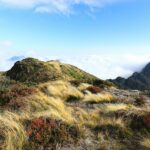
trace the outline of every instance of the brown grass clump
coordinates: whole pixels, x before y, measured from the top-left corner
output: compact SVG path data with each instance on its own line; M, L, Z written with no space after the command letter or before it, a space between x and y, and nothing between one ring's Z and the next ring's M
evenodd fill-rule
M108 149L117 150L121 150L119 149L123 148L121 144L119 143L120 142L111 137L110 136L108 132L102 133L103 132L99 132L97 135L97 138L99 142L99 150L110 150Z
M74 110L76 121L80 126L87 126L92 127L96 125L99 121L101 116L100 117L99 111L95 110L90 112L88 112L85 110L81 108L78 107L75 109Z
M70 81L71 85L72 85L76 87L78 87L81 83L81 81L77 80L72 80Z
M106 133L107 133L110 139L119 140L124 140L126 138L130 137L132 135L126 126L125 123L122 118L117 118L119 119L113 118L103 118L101 119L100 119L99 123L98 123L94 126L92 128L95 133L97 140L99 137L99 133L106 135ZM109 142L111 142L110 140Z
M144 97L142 96L138 97L137 97L134 103L135 103L136 106L143 106L146 102Z

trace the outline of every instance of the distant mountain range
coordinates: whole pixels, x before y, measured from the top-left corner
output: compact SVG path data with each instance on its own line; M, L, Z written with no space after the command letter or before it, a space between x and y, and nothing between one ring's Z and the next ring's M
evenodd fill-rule
M121 88L127 89L138 90L149 90L150 88L150 63L148 63L142 71L138 73L138 72L133 73L133 75L132 75L128 78L127 79L120 77L119 77L114 80L108 80L110 81L117 85Z

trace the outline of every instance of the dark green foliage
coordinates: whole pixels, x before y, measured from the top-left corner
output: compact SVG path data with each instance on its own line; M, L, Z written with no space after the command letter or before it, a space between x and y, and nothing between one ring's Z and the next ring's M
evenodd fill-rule
M115 86L112 82L108 81L100 80L101 79L98 79L94 80L92 84L95 86L99 86L97 87L103 88L107 86L108 87Z
M71 80L70 82L73 86L77 87L82 83L78 80Z
M72 96L72 95L68 97L66 101L69 102L75 102L80 100L81 99L75 96Z

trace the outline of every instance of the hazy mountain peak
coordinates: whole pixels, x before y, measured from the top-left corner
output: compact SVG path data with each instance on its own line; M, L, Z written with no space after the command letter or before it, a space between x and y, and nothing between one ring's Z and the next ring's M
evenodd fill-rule
M112 80L110 81L118 85L119 87L127 89L134 89L143 90L150 89L150 63L148 63L143 69L142 71L138 73L138 72L133 73L132 76L131 75L128 79L124 79L120 77L119 77L114 80Z

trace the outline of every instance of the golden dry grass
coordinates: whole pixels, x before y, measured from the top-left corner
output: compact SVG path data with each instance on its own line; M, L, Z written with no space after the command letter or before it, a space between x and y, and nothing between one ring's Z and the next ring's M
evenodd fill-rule
M74 112L77 123L81 126L88 125L94 126L92 125L98 124L96 123L100 120L100 116L98 110L92 111L90 112L89 110L89 112L83 109L78 107L79 108L74 109Z
M119 104L105 104L101 106L100 111L105 113L112 112L116 112L121 110L126 111L130 109L130 106L126 104L122 103L117 103Z
M145 138L141 143L141 145L148 149L150 149L150 139L149 138Z
M80 91L84 91L85 90L92 85L85 83L81 83L78 88Z
M68 122L72 122L74 120L71 114L71 110L65 106L65 105L61 99L57 98L50 97L40 92L38 94L34 95L31 96L27 102L27 107L28 105L26 112L32 116L30 117L42 117L40 116L54 117L56 119L60 119Z
M122 128L125 128L125 126L124 122L122 118L118 118L112 117L114 118L108 118L103 116L99 113L99 109L97 109L93 111L87 111L81 108L77 108L73 111L76 111L74 112L76 115L76 119L81 126L85 126L94 127L98 125L101 126L108 126L106 125L118 126Z
M63 81L59 80L61 81L56 81L48 83L49 84L40 85L40 86L45 92L48 96L52 96L58 98L58 97L62 99L62 100L66 100L69 96L73 96L78 98L81 99L83 98L83 93L78 90L77 88L73 87L70 83Z
M149 106L138 107L133 105L129 105L129 110L128 108L127 114L130 115L143 116L149 114L150 114L150 106L148 105Z
M117 130L118 129L124 132L126 130L127 126L126 122L121 117L117 118L113 116L106 115L105 113L112 113L119 111L125 111L126 114L130 114L143 115L150 113L150 109L149 106L139 107L135 106L132 104L118 103L114 103L115 101L114 97L109 93L105 92L98 94L92 94L90 93L85 95L81 92L91 85L87 84L82 84L78 87L73 87L70 83L63 81L54 81L49 83L40 84L36 93L26 97L25 105L25 109L21 110L18 112L6 112L0 113L0 138L2 137L3 142L0 141L0 149L5 150L22 150L22 148L27 139L27 136L23 124L24 121L31 120L34 118L45 117L49 117L55 119L61 120L69 124L75 124L84 129L86 128L94 130L97 127L106 127L106 128L110 126ZM100 144L107 148L111 147L111 139L104 139L103 133L99 133L99 139L101 139ZM73 96L77 97L80 101L79 105L67 103L66 101L69 96ZM149 149L150 147L150 139L144 139L141 143L143 146ZM87 103L97 103L96 107L88 107ZM114 146L117 150L118 145L117 141L114 141Z
M91 103L95 103L108 102L113 102L114 100L113 96L111 94L107 93L103 93L99 94L89 94L85 95L85 96L83 100L83 102Z
M25 142L26 142L27 138L25 130L22 123L27 120L31 120L34 118L44 117L48 117L64 121L71 124L75 121L73 117L72 116L72 110L66 107L62 100L58 98L49 97L40 91L34 95L27 97L26 104L26 109L25 109L20 112L10 112L8 111L0 114L0 138L4 139L3 140L1 145L0 143L0 149L5 150L22 150L22 147Z
M104 125L103 126L107 125L118 126L122 128L125 128L125 124L122 118L117 118L117 120L114 116L114 118L101 118L100 121L100 125Z
M20 118L20 116L14 113L8 112L4 112L6 113L0 114L0 136L3 137L3 141L4 140L0 146L1 149L6 150L22 150L22 147L27 137L26 138L26 134L24 128L21 123Z

